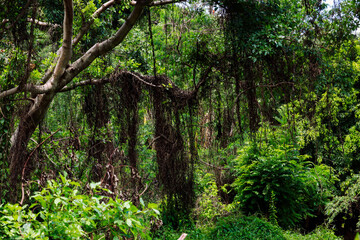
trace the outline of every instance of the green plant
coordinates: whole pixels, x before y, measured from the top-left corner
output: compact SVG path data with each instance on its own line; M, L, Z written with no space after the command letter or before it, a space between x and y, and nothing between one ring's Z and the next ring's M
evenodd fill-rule
M211 232L208 239L215 239L219 240L224 239L234 239L251 240L262 239L281 240L285 240L279 227L277 227L261 219L255 217L235 216L220 218L217 223L215 227Z
M327 229L323 227L319 227L309 234L303 235L300 233L288 231L284 232L284 237L289 240L325 240L323 239L330 240L341 240L342 238L335 235L333 231L329 229Z
M90 183L90 195L85 195L79 194L80 188L80 183L68 180L66 177L61 175L58 182L53 180L48 182L48 186L41 191L34 194L31 199L35 201L32 205L7 204L0 206L0 232L3 237L13 239L78 239L82 238L101 239L105 237L116 240L125 238L144 239L151 239L150 232L150 220L157 217L159 213L156 204L149 203L147 209L141 200L141 207L144 209L139 209L130 202L98 195L99 191L109 191L100 187L100 183Z
M335 181L334 177L330 174L331 168L321 165L314 165L310 162L306 161L307 156L301 156L295 144L289 142L291 138L282 128L274 129L270 132L270 128L265 126L259 129L263 137L245 145L239 152L239 156L233 162L237 177L235 181L232 185L237 193L235 200L239 203L240 207L245 213L252 214L259 212L268 217L274 224L276 219L282 227L291 227L305 218L311 215L327 202L331 191L331 184Z
M326 213L328 216L328 223L333 224L337 226L337 230L343 233L348 231L354 233L360 229L360 213L359 209L360 199L360 175L358 174L347 180L343 182L342 187L345 190L343 195L334 197L333 200L326 205Z
M201 225L213 222L216 218L223 215L227 213L231 210L232 205L227 205L221 202L220 197L218 193L219 192L218 188L216 184L214 174L207 173L202 176L201 183L205 184L204 188L202 192L198 198L196 204L196 208L194 209L194 213L198 222L196 223Z

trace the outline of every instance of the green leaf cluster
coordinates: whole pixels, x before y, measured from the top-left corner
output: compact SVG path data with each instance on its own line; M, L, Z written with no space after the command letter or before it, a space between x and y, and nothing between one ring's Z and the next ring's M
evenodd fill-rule
M296 142L292 142L290 134L285 131L282 127L271 129L265 125L258 130L262 137L258 137L252 141L248 142L239 152L239 156L232 162L237 177L235 181L232 185L237 193L235 200L243 211L250 214L261 213L273 220L277 219L281 227L292 227L307 217L311 217L314 212L323 207L330 197L332 190L332 184L336 181L335 177L331 175L331 167L324 165L316 165L306 160L308 156L300 155Z
M34 194L31 198L34 202L34 204L21 206L18 204L6 204L0 206L0 235L7 239L83 239L87 238L96 239L121 239L125 238L142 239L151 239L150 232L150 220L156 218L160 213L157 209L157 204L151 203L146 207L142 199L140 209L130 202L99 195L102 192L109 191L100 187L100 183L91 183L88 187L91 194L80 194L80 183L66 179L66 177L61 175L59 181L52 180L48 182L48 186L41 191Z

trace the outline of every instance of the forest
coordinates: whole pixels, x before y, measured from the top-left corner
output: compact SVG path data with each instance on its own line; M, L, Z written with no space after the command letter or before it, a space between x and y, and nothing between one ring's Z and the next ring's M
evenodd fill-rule
M145 239L206 240L216 239L323 240L360 240L360 1L354 0L68 0L0 0L0 239L87 239L122 240Z

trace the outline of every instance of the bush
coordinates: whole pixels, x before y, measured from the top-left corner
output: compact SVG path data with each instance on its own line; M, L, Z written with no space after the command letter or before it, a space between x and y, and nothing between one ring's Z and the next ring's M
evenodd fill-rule
M197 225L202 225L211 224L217 217L222 216L228 213L232 210L232 204L226 204L222 203L219 195L219 191L215 181L215 176L210 173L205 173L201 178L201 182L200 184L204 185L203 190L201 194L200 193L196 202L196 207L193 212L194 216L197 221Z
M265 221L255 217L246 217L244 216L236 217L230 216L232 217L226 217L219 219L215 227L211 232L208 239L225 240L231 239L234 240L255 240L259 239L264 240L268 239L271 240L285 240L284 236L279 228Z
M104 238L119 239L135 237L137 239L151 239L150 232L150 219L156 217L159 213L155 204L149 204L146 209L142 200L141 203L143 210L139 209L130 202L97 195L93 192L108 190L99 188L99 183L93 183L89 185L93 194L87 195L83 195L79 194L80 183L71 181L62 176L60 182L52 181L48 182L48 186L41 191L34 194L31 199L35 201L31 206L15 204L7 204L0 206L0 235L5 239L99 239Z
M310 216L324 206L331 194L330 188L335 180L330 174L331 168L324 165L314 165L313 163L306 161L306 156L300 156L296 145L291 144L289 138L289 134L280 128L272 131L268 128L260 128L259 132L265 133L266 138L260 139L248 144L240 150L239 155L232 163L238 177L232 185L237 193L235 199L246 214L253 214L259 212L265 215L275 224L278 222L283 227L293 227L303 219Z
M343 190L345 190L343 195L334 197L331 202L328 203L326 207L326 213L328 216L328 223L336 226L337 234L348 235L354 235L355 237L355 232L358 232L360 228L360 174L355 174L350 178L342 183Z
M288 240L341 240L342 238L335 235L334 232L328 229L320 227L321 228L318 228L312 232L306 235L303 235L299 233L296 233L288 231L284 233L285 238Z

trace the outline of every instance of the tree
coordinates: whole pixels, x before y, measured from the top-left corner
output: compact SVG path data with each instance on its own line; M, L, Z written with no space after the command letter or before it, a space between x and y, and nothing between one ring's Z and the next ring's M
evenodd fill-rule
M41 79L41 83L35 84L27 81L32 67L31 58L31 49L29 49L25 73L13 88L6 89L5 85L0 93L0 99L4 99L19 93L23 93L25 98L31 101L25 108L24 112L17 125L16 129L11 137L11 145L10 152L8 157L10 166L10 186L13 194L8 198L12 201L16 201L16 190L21 179L21 173L23 169L30 157L26 152L28 143L32 135L39 124L43 119L50 105L54 98L59 92L64 91L77 75L86 69L95 59L108 53L122 42L132 28L140 17L145 7L170 3L173 1L168 1L154 2L150 0L140 0L131 2L132 10L121 27L116 30L114 34L102 41L97 42L79 56L74 56L74 49L89 31L96 19L108 9L120 3L118 0L110 0L103 4L90 15L87 19L83 19L82 25L79 29L76 34L73 34L75 21L74 16L74 4L73 0L64 0L64 14L62 30L62 45L58 50L53 65L46 72ZM38 1L27 1L29 2L23 7L20 2L13 8L18 7L18 13L16 19L3 19L2 23L3 31L1 32L6 32L13 27L25 22L30 22L33 30L35 24L40 25L56 26L53 24L48 24L35 19L35 13L29 19L26 13L27 8L31 5L34 13L36 12ZM93 84L99 84L105 82L105 80L99 80L97 81L86 81L77 83L73 88L80 85Z

